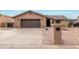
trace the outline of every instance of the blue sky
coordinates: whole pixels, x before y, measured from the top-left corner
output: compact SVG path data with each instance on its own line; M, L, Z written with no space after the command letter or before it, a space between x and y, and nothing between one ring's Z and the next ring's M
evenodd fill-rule
M78 15L79 17L79 10L31 10L42 14L51 15L63 15L69 18L73 19L77 18ZM10 16L14 16L18 14L22 13L26 11L29 11L27 10L0 10L0 13L6 15Z

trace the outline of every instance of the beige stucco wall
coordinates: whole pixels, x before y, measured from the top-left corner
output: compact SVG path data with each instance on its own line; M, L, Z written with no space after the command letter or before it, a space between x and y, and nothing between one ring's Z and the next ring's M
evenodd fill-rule
M54 34L54 44L57 45L61 45L63 43L62 40L62 35L61 26L63 25L59 24L53 24L55 25L51 25L53 26ZM59 30L56 29L59 28Z
M21 28L20 27L20 20L23 19L40 19L40 26L42 27L46 27L46 18L43 16L33 13L25 13L27 14L20 15L16 17L13 18L16 19L15 22L15 27Z

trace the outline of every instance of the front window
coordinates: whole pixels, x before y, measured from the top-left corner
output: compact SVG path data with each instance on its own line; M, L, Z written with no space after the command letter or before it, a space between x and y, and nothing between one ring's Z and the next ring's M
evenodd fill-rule
M56 20L56 23L60 23L60 20Z
M13 27L13 23L7 23L7 27Z

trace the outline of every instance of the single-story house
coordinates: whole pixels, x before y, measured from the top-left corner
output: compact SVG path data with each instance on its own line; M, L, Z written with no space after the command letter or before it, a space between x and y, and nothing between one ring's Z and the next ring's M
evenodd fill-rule
M51 25L55 23L60 24L62 24L62 27L67 27L67 22L68 18L62 15L45 15L32 11L28 11L23 13L22 13L12 17L10 16L2 15L1 13L0 18L0 27L9 27L22 28L40 28L51 27Z

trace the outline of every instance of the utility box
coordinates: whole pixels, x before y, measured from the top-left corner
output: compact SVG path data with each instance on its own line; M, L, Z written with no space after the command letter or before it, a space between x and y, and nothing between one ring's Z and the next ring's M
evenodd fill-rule
M62 45L63 41L62 43L62 33L61 29L62 25L60 24L54 24L52 25L54 32L54 45Z

